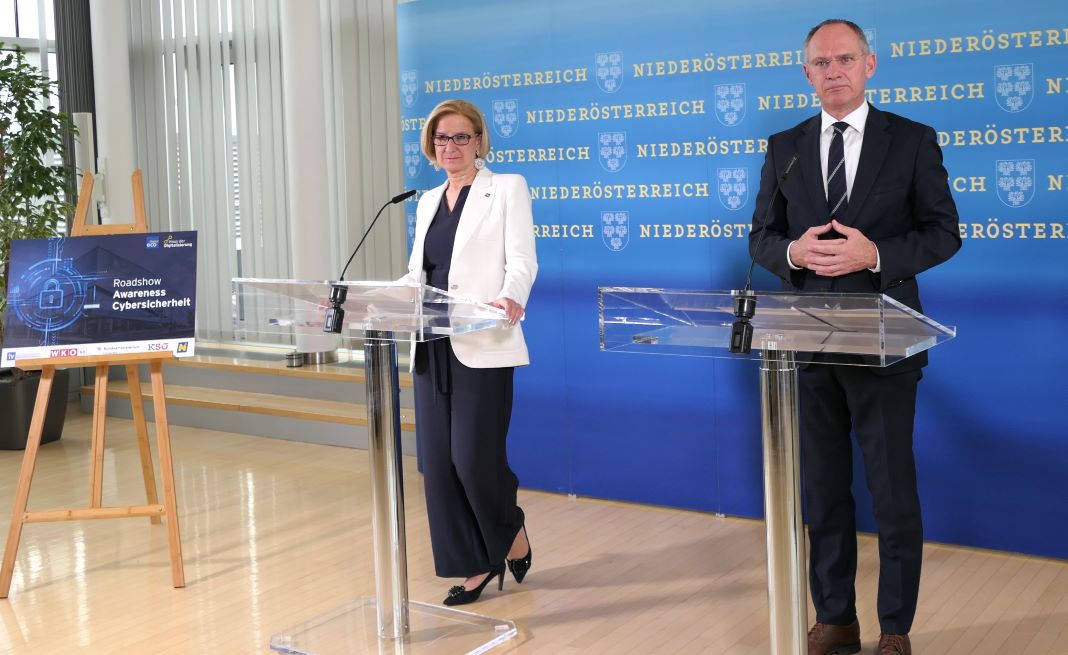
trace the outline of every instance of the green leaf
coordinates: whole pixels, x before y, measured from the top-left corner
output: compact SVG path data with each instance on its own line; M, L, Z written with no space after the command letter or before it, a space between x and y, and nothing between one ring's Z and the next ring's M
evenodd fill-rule
M69 193L65 167L51 164L53 153L63 151L65 135L77 133L68 117L48 104L58 86L26 59L21 49L4 50L0 41L0 314L6 304L7 266L11 240L58 236L57 225L70 217L74 208L67 200Z

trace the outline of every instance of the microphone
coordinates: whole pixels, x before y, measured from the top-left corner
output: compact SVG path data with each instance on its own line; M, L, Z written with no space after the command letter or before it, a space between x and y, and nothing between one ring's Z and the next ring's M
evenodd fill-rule
M754 315L757 301L751 287L751 279L755 261L755 255L751 255L751 260L747 275L745 286L741 291L732 291L735 301L734 313L737 319L732 323L729 347L729 352L737 354L749 354L751 350L753 329L749 321ZM799 158L796 152L789 161L779 178L774 189L761 225L761 233L753 250L754 254L758 249L766 233L766 229L776 199L781 193L781 188Z
M344 315L344 311L341 306L347 298L347 286L336 284L332 286L329 298L332 306L326 311L323 330L324 332L341 334ZM339 282L344 281L344 276L349 266L362 246L379 217L389 205L401 203L416 194L418 190L410 190L393 197L379 209L343 268L338 280Z
M366 239L378 218L387 207L392 204L397 204L406 200L416 194L417 190L411 190L395 196L381 207L360 240L344 267L337 281L343 281L345 272L351 263Z

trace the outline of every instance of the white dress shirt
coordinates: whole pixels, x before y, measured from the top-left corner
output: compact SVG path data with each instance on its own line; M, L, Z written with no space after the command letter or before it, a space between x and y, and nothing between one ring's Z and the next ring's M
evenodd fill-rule
M850 125L843 133L844 156L846 181L847 199L850 195L858 166L863 140L864 129L870 106L865 102L841 120ZM828 158L830 145L835 131L833 125L839 121L823 110L821 116L820 150L821 166L825 195L827 191Z
M860 106L841 120L849 124L843 133L844 159L847 199L851 194L862 148L865 126L869 111L868 102L863 102ZM829 148L835 131L833 125L840 121L823 110L821 114L820 153L821 167L825 196L827 192L827 180ZM791 243L787 250L787 264L795 271L801 268L794 265L789 256ZM881 261L876 247L877 257L876 266L871 271L877 273L881 270Z

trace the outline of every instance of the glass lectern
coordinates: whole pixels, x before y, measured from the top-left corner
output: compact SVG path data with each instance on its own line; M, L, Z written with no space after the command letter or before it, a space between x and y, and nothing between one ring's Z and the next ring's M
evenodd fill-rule
M327 310L342 308L341 334L325 336L336 345L352 345L362 339L365 363L376 596L355 600L328 613L271 636L270 648L285 653L324 655L371 652L415 654L430 653L481 653L517 635L514 622L408 600L408 593L400 441L399 389L397 374L397 342L423 341L498 327L506 320L503 310L421 284L390 282L340 282L238 278L233 281L233 323L237 340L290 343L303 339L321 341ZM345 300L338 306L331 303L331 290L338 285L346 288Z
M736 295L730 292L604 287L599 290L600 344L603 351L728 358L743 357L760 358L763 452L771 653L775 655L800 655L807 650L807 585L805 543L801 512L796 358L800 355L820 363L883 367L924 351L956 336L954 328L943 326L888 297L876 294L818 294L756 293L756 312L750 320L753 335L751 355L730 353Z

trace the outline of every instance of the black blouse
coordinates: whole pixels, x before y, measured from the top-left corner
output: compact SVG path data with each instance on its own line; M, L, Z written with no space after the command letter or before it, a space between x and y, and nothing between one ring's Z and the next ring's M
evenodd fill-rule
M452 255L458 223L470 190L470 185L462 187L451 212L448 207L445 193L442 194L441 202L424 238L424 252L423 267L426 273L428 285L443 290L447 290ZM451 394L450 347L449 338L440 338L419 344L416 353L416 373L422 369L422 357L426 357L426 361L432 381L439 394Z
M427 275L427 284L440 289L447 290L451 260L458 223L470 190L470 185L462 187L451 212L447 206L446 193L442 194L441 202L424 239L424 254L423 267Z

